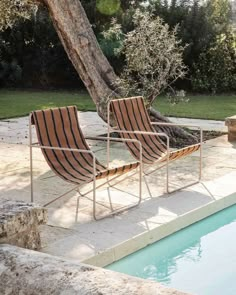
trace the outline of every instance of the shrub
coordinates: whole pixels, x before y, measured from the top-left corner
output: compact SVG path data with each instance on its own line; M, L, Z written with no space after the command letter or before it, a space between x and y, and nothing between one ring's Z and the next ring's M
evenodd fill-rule
M214 93L236 91L236 58L235 37L232 33L230 33L218 40L207 50L201 54L198 62L194 66L194 73L192 79L193 90L202 92L206 91Z

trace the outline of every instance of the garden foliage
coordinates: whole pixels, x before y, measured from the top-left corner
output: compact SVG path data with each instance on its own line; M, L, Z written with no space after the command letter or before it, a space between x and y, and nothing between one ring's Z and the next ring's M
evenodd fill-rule
M134 29L126 34L122 32L120 25L113 21L113 26L103 35L109 40L114 39L120 43L120 47L115 48L114 53L123 54L125 58L125 65L119 81L123 92L127 96L143 95L151 105L157 96L173 84L176 80L185 76L187 69L183 62L182 56L185 47L181 46L181 41L176 38L177 26L171 31L168 24L164 24L162 19L146 11L136 10L133 19Z
M134 30L135 25L133 21L136 10L145 11L157 17L161 17L173 30L177 24L176 38L183 41L180 46L184 47L183 58L184 63L189 69L188 73L184 80L179 80L175 83L176 87L199 92L226 92L235 91L235 62L236 58L235 31L232 22L233 16L230 4L232 0L151 0L147 1L139 0L81 0L100 45L102 49L117 73L123 72L126 63L124 54L116 55L116 51L121 47L123 42L114 38L108 41L104 36L103 32L109 31L113 16L117 19L123 33L126 34ZM0 2L0 29L4 29L0 34L0 86L47 87L79 87L83 84L78 83L78 77L69 61L59 40L46 10L41 5L36 7L38 0L5 0Z

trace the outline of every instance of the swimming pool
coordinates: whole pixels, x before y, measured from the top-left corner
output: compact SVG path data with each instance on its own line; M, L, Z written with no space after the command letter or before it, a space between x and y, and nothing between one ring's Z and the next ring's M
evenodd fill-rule
M147 279L155 280L165 285L194 294L203 295L236 295L236 205L235 205L190 226L124 258L106 267L108 269Z

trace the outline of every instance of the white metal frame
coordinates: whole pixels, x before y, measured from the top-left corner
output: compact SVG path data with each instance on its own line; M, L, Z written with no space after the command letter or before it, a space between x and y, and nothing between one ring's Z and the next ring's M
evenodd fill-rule
M78 188L82 185L77 185L73 188L44 205L45 207L56 201L69 193L75 189L79 194L77 199L76 212L76 220L77 222L80 197L86 197L89 193L93 192L93 199L92 197L93 205L93 217L96 221L104 218L124 211L137 206L141 203L142 197L142 179L143 175L142 164L142 147L141 143L137 140L128 139L126 140L117 138L101 137L103 136L95 137L88 137L92 140L114 141L119 142L123 141L139 143L140 147L140 157L138 161L139 163L139 187L138 202L134 204L130 205L114 210L111 204L111 212L107 214L97 217L96 212L96 203L100 204L96 201L96 190L101 187L107 184L110 185L110 182L115 180L124 175L125 174L120 174L112 177L112 178L107 177L106 181L99 185L96 185L96 177L97 173L96 168L96 158L94 152L87 150L78 149L70 148L65 148L46 146L41 146L38 142L32 143L32 115L31 113L29 120L29 131L30 163L30 176L31 198L31 202L35 201L34 200L33 189L33 148L47 149L52 150L59 150L76 152L81 153L88 153L92 155L93 159L93 178L92 182L93 184L93 188L82 194ZM117 185L119 183L124 180L120 180L120 181L111 186ZM132 176L138 173L137 171L131 175ZM107 208L107 206L99 204Z

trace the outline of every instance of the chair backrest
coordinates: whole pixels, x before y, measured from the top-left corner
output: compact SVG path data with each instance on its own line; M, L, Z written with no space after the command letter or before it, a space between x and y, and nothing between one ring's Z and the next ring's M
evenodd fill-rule
M135 131L156 132L152 125L148 114L142 97L133 97L129 98L121 99L114 100L110 102L110 108L113 113L114 117L119 129L129 131ZM137 134L131 134L121 133L122 137L130 139L136 139L140 141L142 145L142 158L143 162L149 164L153 163L162 157L163 157L167 150L166 146L162 141L157 135ZM135 143L126 142L126 144L132 154L135 158L139 159L139 155L140 151L139 145Z
M31 121L35 126L39 144L42 146L64 148L81 149L89 151L89 147L86 142L78 122L77 109L75 106L65 107L35 111L31 113ZM89 153L85 153L51 149L42 149L42 152L51 169L60 177L72 183L80 184L86 182L90 182L93 177L93 156ZM105 167L96 160L96 168L98 172Z

